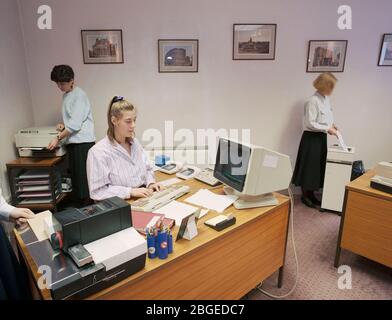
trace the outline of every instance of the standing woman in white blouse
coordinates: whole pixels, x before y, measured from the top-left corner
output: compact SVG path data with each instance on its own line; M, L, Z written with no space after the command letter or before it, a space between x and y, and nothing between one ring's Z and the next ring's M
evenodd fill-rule
M333 113L330 104L329 97L333 91L337 81L336 77L330 73L323 73L317 77L313 84L317 91L305 104L303 123L304 131L301 140L298 152L297 159L292 181L297 186L301 186L302 190L302 202L309 207L314 207L321 204L313 193L323 187L327 153L327 134L333 135L337 135L337 128L334 123Z
M136 118L137 114L136 109L132 104L125 100L120 96L114 96L109 105L107 116L108 125L107 136L90 149L88 153L87 164L87 174L90 197L94 200L101 200L112 197L117 196L123 199L146 197L150 196L154 191L158 191L160 187L155 181L153 167L149 161L142 146L135 137Z

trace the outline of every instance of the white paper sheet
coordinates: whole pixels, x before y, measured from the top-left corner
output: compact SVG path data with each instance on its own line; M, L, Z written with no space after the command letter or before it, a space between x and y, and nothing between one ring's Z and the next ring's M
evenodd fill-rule
M205 216L210 211L207 209L202 209L199 215L199 219Z
M232 195L218 195L206 189L200 189L199 191L185 200L186 202L194 204L212 210L214 210L220 213L222 212L231 205L238 199L238 196Z
M224 221L227 220L228 217L225 215L221 215L217 216L213 218L206 221L205 223L211 226L215 226L219 223Z
M340 132L341 131L337 131L337 137L340 145L343 150L347 152L348 150L348 148L344 141L342 136Z
M38 240L39 241L43 241L49 238L45 231L44 219L48 217L51 218L52 214L49 210L36 214L34 218L30 219L27 220L30 227L36 236Z
M146 227L147 229L155 226L160 218L162 217L158 216L154 216L148 223Z
M195 207L181 202L175 201L172 201L166 205L154 211L153 213L157 213L164 214L166 218L174 219L177 226L180 226L183 219L184 218L197 211L199 209Z

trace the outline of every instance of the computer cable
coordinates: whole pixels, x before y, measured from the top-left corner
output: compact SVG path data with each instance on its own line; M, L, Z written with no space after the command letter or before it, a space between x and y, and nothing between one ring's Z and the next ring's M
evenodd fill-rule
M262 289L261 290L262 283L256 287L257 290L271 298L276 299L282 299L287 297L293 293L296 288L298 282L299 274L299 264L296 250L294 234L294 197L290 186L288 189L288 191L291 203L290 214L291 236L294 254L296 269L295 283L294 284L292 288L289 292L285 294L280 296L274 295Z

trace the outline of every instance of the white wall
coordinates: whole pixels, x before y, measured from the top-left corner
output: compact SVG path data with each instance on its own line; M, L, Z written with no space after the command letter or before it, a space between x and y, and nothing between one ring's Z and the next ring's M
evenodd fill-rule
M24 53L23 38L20 23L18 7L17 1L11 0L1 0L0 4L0 102L0 169L1 173L0 178L4 196L8 198L9 192L8 185L8 181L6 177L6 162L15 159L16 154L14 144L14 134L21 128L33 125L33 116L30 92L29 90L27 72Z
M339 0L199 0L195 1L185 0L92 0L44 1L53 9L53 30L38 30L36 8L43 2L37 0L21 1L23 20L35 123L39 125L55 124L60 118L61 94L49 78L52 65L66 63L74 67L78 84L89 94L93 107L97 138L103 137L106 129L106 110L109 99L115 94L122 94L139 107L138 136L147 128L164 129L164 120L175 120L175 128L251 128L252 143L264 145L290 155L294 164L302 129L301 120L304 100L313 93L311 83L316 74L305 73L308 40L345 39L349 41L345 72L336 74L340 80L332 100L337 124L341 129L347 143L357 148L357 159L364 159L366 167L371 167L381 160L392 160L392 125L392 102L390 95L392 68L377 68L377 63L382 34L392 31L392 0L345 0L353 8L353 31L342 31L337 28L337 7L344 3ZM232 61L232 23L278 23L276 61ZM123 30L125 65L83 65L80 29L119 28ZM200 45L199 73L194 74L159 74L157 70L157 38L198 38Z

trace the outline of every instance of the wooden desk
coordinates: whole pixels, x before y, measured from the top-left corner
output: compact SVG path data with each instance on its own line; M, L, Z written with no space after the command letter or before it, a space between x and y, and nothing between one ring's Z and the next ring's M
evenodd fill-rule
M226 210L224 214L231 213L237 218L236 224L220 232L214 230L204 225L204 221L219 214L215 212L210 212L198 222L198 236L190 241L182 239L174 243L174 252L165 260L147 258L145 268L124 280L87 298L90 299L239 299L254 288L262 281L279 270L279 286L281 286L287 239L290 202L287 196L276 194L279 201L279 205L272 207L237 210L232 206ZM18 246L35 282L38 280L37 268L19 234L15 230ZM191 193L183 196L180 201L201 188L209 188L206 184L193 180L181 183L191 186ZM41 297L45 299L51 298L49 291L45 290L40 292ZM157 180L167 179L172 177L158 172ZM217 193L223 194L222 188L212 190ZM174 240L178 230L176 226L173 235Z
M338 241L335 260L335 267L339 267L341 249L345 249L392 268L392 195L377 190L370 187L370 179L375 175L374 171L370 171L346 186L344 207L341 221Z

